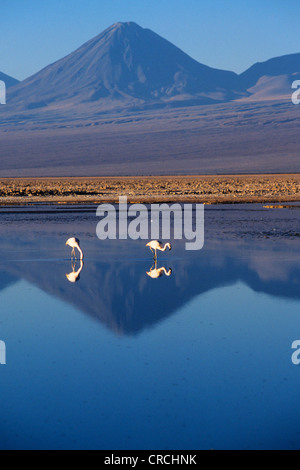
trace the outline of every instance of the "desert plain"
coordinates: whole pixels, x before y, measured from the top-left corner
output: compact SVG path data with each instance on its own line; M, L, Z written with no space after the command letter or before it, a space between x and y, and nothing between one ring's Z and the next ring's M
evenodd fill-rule
M226 203L268 203L291 202L300 201L300 174L262 174L260 175L216 175L194 176L151 176L119 177L76 177L54 178L0 178L0 205L22 205L38 203L69 204L97 204L106 202L117 203L120 196L128 196L128 203L183 202L211 204Z

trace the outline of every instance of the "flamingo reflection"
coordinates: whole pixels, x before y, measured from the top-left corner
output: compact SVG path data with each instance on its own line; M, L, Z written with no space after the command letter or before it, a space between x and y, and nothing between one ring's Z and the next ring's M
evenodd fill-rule
M153 279L157 279L161 277L165 274L168 277L170 277L172 273L172 269L171 268L167 271L165 267L158 268L157 265L157 260L155 260L155 264L152 266L148 272L146 270L146 274Z
M72 262L72 272L68 274L66 274L66 276L69 282L74 283L78 282L80 279L80 273L82 272L84 264L82 260L80 260L80 266L78 270L76 272L76 262Z

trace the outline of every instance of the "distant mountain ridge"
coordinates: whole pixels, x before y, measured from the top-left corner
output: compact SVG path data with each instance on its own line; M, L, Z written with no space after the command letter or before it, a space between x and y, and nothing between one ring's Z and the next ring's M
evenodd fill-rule
M260 100L282 98L291 95L291 83L300 78L300 54L293 54L268 60L254 65L240 75L233 72L215 69L199 63L165 39L148 29L144 29L133 22L116 23L72 53L52 64L20 83L7 78L8 96L6 109L27 110L45 108L61 111L71 109L78 106L98 112L122 109L149 109L163 107L179 107L227 102L242 99Z
M300 79L300 53L296 54L292 54L274 58L264 62L255 64L239 76L239 80L242 88L248 92L251 100L285 99L289 99L292 93L291 88L293 82Z
M239 79L244 89L248 89L252 87L264 76L274 77L279 76L287 75L300 74L300 53L294 54L273 58L264 62L254 64L254 65L240 75Z

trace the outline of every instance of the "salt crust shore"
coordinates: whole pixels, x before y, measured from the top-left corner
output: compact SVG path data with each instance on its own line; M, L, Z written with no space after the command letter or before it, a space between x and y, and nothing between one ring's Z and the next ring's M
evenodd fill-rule
M300 174L265 174L261 175L231 175L187 176L101 177L63 178L0 178L0 205L22 205L38 203L57 204L83 204L118 203L120 196L128 196L128 203L182 202L211 204L232 203L269 203L292 202L300 201Z

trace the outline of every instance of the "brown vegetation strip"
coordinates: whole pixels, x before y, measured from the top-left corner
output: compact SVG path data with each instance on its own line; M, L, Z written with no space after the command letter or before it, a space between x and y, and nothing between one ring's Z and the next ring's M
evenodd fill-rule
M158 202L194 202L211 204L224 203L271 202L285 202L300 201L300 174L282 175L196 176L116 177L74 178L0 178L0 205L35 203L39 202L52 203L87 203L118 202L119 196L127 196L129 201L145 203Z

